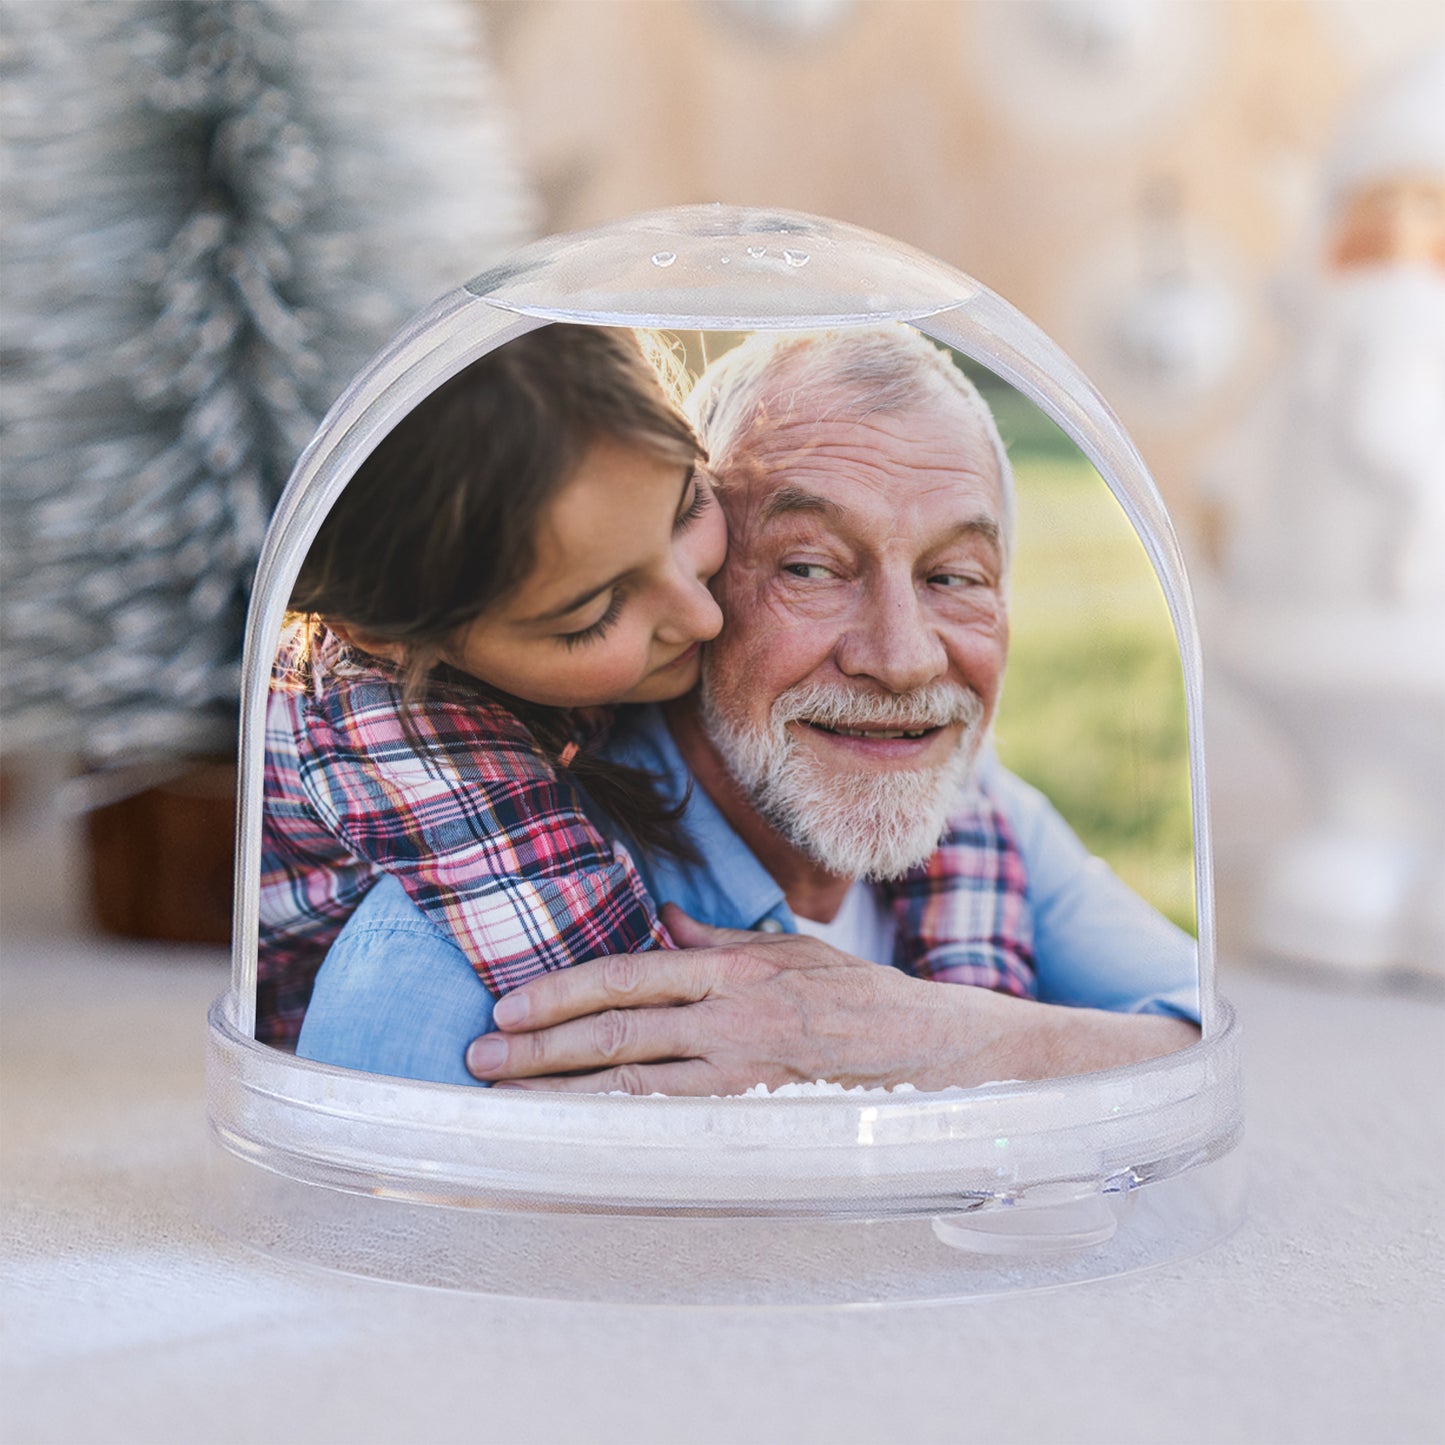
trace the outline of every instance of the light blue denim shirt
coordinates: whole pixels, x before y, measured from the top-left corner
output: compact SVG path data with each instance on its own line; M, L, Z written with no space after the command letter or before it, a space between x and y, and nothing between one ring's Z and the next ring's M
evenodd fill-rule
M492 1027L492 998L459 948L412 903L397 880L388 877L374 887L331 948L317 979L297 1048L301 1057L364 1071L441 1082L475 1084L462 1059L469 1042ZM985 782L1013 830L1027 873L1040 1001L1126 1012L1166 1014L1199 1021L1195 941L1151 908L1087 850L1045 797L988 756L980 764ZM701 865L639 855L636 860L654 900L675 902L694 918L721 927L797 931L782 891L699 786L692 786L681 824L702 859ZM674 799L681 797L691 777L658 708L635 709L619 728L608 750L617 760L658 773Z

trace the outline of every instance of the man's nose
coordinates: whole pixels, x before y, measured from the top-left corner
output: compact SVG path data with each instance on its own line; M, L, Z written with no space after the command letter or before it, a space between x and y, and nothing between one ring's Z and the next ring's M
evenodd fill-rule
M891 692L903 693L939 680L948 669L948 654L911 577L885 580L863 592L857 614L851 618L834 656L844 675L870 678Z

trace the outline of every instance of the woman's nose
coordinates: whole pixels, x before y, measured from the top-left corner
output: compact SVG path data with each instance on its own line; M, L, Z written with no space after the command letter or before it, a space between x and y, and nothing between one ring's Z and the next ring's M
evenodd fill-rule
M720 632L723 622L721 610L705 583L697 577L679 569L668 605L667 617L658 629L658 638L671 644L710 640Z

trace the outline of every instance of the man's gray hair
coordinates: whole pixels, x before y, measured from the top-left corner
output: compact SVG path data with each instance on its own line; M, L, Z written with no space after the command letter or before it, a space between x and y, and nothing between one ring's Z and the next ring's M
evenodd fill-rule
M874 412L892 413L935 405L945 387L957 394L994 453L1000 486L1002 547L1006 560L1011 552L1015 512L1012 467L991 411L976 387L947 352L904 323L811 332L757 332L710 364L696 383L685 408L709 456L711 468L724 477L755 430L767 417L782 417L804 403L816 408L820 418L862 418Z

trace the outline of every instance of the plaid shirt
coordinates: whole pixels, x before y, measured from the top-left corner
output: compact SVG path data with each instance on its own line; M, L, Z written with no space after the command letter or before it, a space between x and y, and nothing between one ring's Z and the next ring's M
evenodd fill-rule
M920 978L987 988L1025 998L1037 998L1032 929L1024 861L1005 816L981 780L971 788L964 807L951 818L943 839L929 860L897 881L882 885L893 907L897 927L894 966Z
M382 669L351 664L335 635L321 632L307 668L299 666L300 632L283 643L268 707L256 1035L271 1043L295 1042L317 970L342 927L382 872L393 873L423 912L461 947L488 988L498 996L541 973L603 955L672 946L625 846L605 840L587 819L577 790L561 778L522 723L506 708L484 697L430 701L412 709L413 728L424 745L420 751L401 729L400 685Z
M350 664L338 638L322 632L306 669L299 666L299 632L281 648L268 707L256 1036L266 1043L294 1044L317 971L345 922L382 873L394 873L414 902L461 947L485 985L498 996L544 972L608 954L673 947L626 847L603 838L587 818L576 789L561 779L523 724L506 708L481 696L461 702L434 699L412 709L413 728L425 746L419 751L401 729L400 685L381 669ZM1035 995L1025 869L1004 817L979 788L928 862L888 888L899 926L895 965L922 978L986 987L1026 997Z

